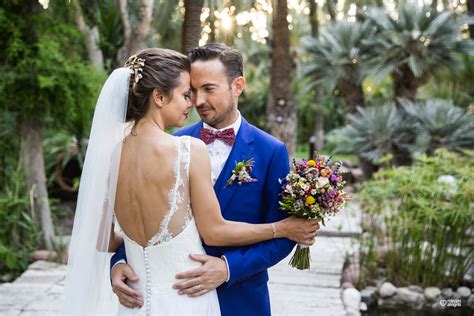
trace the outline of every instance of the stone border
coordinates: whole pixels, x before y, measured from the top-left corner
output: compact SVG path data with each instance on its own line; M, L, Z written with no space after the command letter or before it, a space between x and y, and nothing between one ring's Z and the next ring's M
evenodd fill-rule
M414 285L398 288L389 282L382 283L379 287L369 286L359 292L350 282L346 282L343 286L342 298L348 315L360 315L360 311L366 311L377 306L387 308L408 307L415 310L423 309L444 310L451 308L458 308L458 307L474 309L474 295L472 289L462 286L454 290L450 288L446 288L428 287L424 289L418 286Z

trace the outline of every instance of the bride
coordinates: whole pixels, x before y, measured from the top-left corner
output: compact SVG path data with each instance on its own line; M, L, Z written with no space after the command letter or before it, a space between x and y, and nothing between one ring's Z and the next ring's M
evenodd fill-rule
M223 218L211 181L210 161L205 143L189 136L176 137L166 133L166 128L183 126L192 106L190 100L190 65L186 56L168 49L146 49L128 59L124 67L115 70L104 84L95 110L86 158L84 164L70 248L65 293L65 313L83 315L100 314L159 315L220 315L216 290L196 298L181 296L172 288L177 273L195 268L201 264L188 258L188 253L205 254L201 241L214 246L234 246L247 245L274 238L288 238L302 243L303 237L307 244L312 244L312 236L304 235L299 228L305 220L292 218L269 224L252 224L228 221ZM119 304L111 290L108 265L110 256L123 241L125 245L128 262L140 279L130 285L144 293L142 309L130 309Z

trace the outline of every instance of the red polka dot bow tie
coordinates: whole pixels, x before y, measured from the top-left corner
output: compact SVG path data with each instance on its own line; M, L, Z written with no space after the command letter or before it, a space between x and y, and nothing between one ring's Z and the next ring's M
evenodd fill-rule
M209 144L213 142L217 139L221 140L228 145L231 146L234 144L235 140L235 136L234 129L232 128L227 129L220 132L219 132L204 128L201 128L200 132L200 136L202 140L203 140L205 144Z

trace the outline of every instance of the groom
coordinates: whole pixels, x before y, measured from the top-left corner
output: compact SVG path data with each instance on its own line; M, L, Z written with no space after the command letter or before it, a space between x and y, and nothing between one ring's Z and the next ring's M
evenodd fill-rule
M202 120L175 133L176 136L187 135L202 139L206 143L211 160L212 178L224 219L252 223L267 223L277 221L285 217L285 213L279 210L279 193L281 187L278 180L284 178L289 172L288 153L283 143L248 123L238 112L238 99L244 88L243 63L241 54L234 49L221 44L209 44L192 50L189 55L191 63L191 81L193 92L193 102ZM178 274L175 288L181 295L199 296L217 288L221 312L222 316L239 315L271 315L267 283L268 279L267 269L277 263L288 255L295 243L283 237L243 247L211 247L204 245L207 255L190 255L191 259L203 263L200 268ZM125 265L125 251L123 245L112 258L112 287L122 304L130 307L143 305L138 299L139 293L125 284L126 279L137 280L129 265ZM258 182L226 185L237 162L244 161L252 158L255 162L251 175ZM309 222L300 228L314 240L319 225Z

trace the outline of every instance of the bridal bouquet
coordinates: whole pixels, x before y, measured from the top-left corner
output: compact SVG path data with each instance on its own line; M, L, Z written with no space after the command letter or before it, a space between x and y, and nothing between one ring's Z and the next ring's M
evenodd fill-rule
M293 160L290 173L284 179L279 181L282 185L280 208L289 214L300 218L311 219L315 219L320 218L324 226L326 217L333 216L343 209L346 203L350 198L343 189L346 183L342 178L340 168L343 163L338 163L330 164L330 158L325 159L315 153L315 159L307 161L303 160L297 162ZM310 254L309 247L298 244L295 253L290 261L291 266L301 270L309 269L310 265Z

